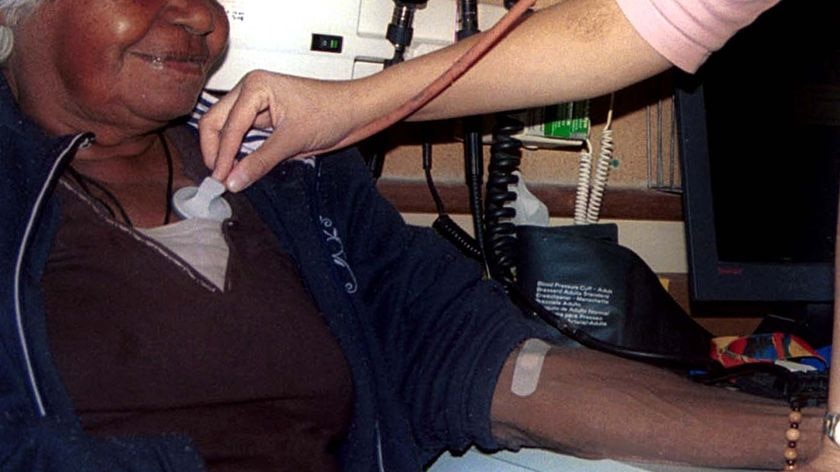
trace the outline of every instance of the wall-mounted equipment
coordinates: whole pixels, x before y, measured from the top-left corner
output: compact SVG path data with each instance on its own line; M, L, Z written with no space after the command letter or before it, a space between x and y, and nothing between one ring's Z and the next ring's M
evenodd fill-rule
M385 61L394 58L394 44L386 37L394 8L394 0L308 0L304 2L282 2L275 0L220 0L227 13L231 28L229 49L222 63L209 80L208 88L222 91L231 89L245 73L254 69L262 69L305 77L340 80L366 76L382 69ZM414 16L412 41L404 52L405 59L409 59L435 50L454 42L457 24L456 15L457 9L454 0L434 0L417 8ZM488 28L506 13L502 6L480 5L479 9L482 28Z

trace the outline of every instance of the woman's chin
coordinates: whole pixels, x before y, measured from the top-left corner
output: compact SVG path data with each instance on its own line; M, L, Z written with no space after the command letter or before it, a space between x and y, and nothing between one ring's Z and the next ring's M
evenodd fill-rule
M137 114L157 122L168 122L190 114L193 110L201 90L201 88L179 91L176 93L163 93L145 92L137 96L138 102L129 107Z

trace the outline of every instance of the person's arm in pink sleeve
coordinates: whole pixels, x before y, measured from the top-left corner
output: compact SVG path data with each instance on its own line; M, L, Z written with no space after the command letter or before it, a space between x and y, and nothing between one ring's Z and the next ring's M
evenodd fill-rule
M675 13L663 16L669 20L648 24L640 20L652 16L659 4L685 5L689 0L622 0L621 5L639 4L624 12L614 0L566 0L536 12L523 21L469 70L442 93L407 118L412 121L434 120L560 103L607 94L666 70L674 64L689 69L698 65L707 50L720 43L775 1L721 1L697 0L698 7L683 10L692 13L695 22L674 22ZM457 60L481 35L476 35L454 45L393 66L369 77L347 81L322 81L261 72L251 74L204 116L200 127L205 163L215 169L214 176L225 181L233 192L244 188L279 162L292 157L308 155L346 141L348 135L360 139L355 131L407 102ZM271 127L276 131L260 149L241 161L230 171L243 134L255 124L259 127ZM715 37L689 61L670 53L661 43L674 40L674 49L683 49L686 38ZM681 34L663 34L654 42L650 31L664 30L666 25L687 23ZM697 35L697 30L718 31L717 35Z
M616 0L623 13L636 30L652 47L676 66L688 72L695 72L711 53L721 48L729 38L741 29L751 23L763 12L776 4L779 0Z
M251 73L203 117L200 127L205 163L234 191L245 187L283 160L333 146L361 127L396 108L416 95L455 62L482 35L476 35L451 46L390 67L372 76L350 81L321 81L264 72ZM668 69L672 65L644 41L628 22L613 0L567 0L531 14L468 71L441 94L411 116L408 120L424 121L565 102L605 94ZM244 132L253 125L274 128L274 133L259 149L230 170Z

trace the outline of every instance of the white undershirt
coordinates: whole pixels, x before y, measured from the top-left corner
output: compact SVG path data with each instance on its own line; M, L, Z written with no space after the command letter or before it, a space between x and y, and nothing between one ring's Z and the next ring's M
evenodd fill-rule
M166 225L150 228L135 228L141 233L155 240L180 257L221 290L224 291L229 253L229 248L222 232L222 222L210 219L192 218Z

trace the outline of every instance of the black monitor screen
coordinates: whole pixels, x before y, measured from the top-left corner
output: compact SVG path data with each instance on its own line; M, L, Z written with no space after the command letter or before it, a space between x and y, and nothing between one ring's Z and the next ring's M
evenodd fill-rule
M736 35L693 76L679 76L677 94L677 115L680 137L690 278L694 300L701 302L830 302L833 297L832 273L840 171L840 39L840 3L835 0L785 0Z

